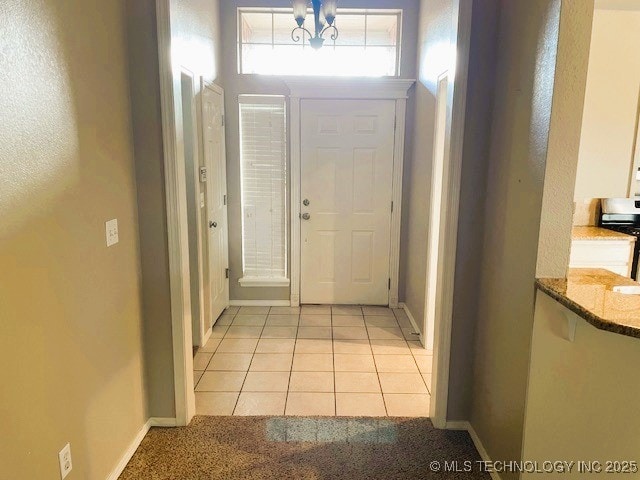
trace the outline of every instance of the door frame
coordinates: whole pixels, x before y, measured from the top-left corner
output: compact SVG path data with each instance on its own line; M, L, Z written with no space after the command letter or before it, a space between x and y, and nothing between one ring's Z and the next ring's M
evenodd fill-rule
M392 193L393 210L391 214L390 273L390 286L388 299L390 308L397 308L399 303L398 299L402 190L402 180L403 172L406 106L408 91L416 81L411 79L383 78L337 78L315 79L288 78L284 80L289 89L291 133L290 138L290 173L291 177L290 199L291 225L290 229L291 261L291 293L290 304L295 307L300 305L301 271L301 224L300 220L301 188L301 101L311 99L340 100L395 100L395 121Z
M165 190L166 199L167 231L169 262L169 275L171 306L175 414L177 427L188 425L195 414L195 400L193 376L192 331L189 265L186 181L186 171L184 159L179 147L178 129L178 117L181 113L181 66L174 67L171 56L171 29L170 0L156 0L157 30L161 110Z

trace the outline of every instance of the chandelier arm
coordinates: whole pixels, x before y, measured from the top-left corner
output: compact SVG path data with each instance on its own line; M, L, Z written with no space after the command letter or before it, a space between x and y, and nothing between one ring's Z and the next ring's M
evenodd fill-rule
M306 32L309 36L311 39L313 36L309 30L304 27L297 27L292 30L291 35L292 40L297 43L298 42L302 39L303 44L304 42L304 33ZM301 34L296 34L297 30L302 30Z
M339 33L338 29L333 25L332 25L325 27L320 34L320 37L324 38L325 32L329 31L327 30L332 30L333 32L330 37L331 41L336 41L338 37Z

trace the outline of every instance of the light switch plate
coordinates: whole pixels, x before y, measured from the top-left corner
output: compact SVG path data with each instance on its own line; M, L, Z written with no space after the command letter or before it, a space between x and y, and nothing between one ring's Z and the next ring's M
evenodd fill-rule
M118 224L117 219L113 219L106 222L106 241L107 247L117 244L119 241L118 228Z

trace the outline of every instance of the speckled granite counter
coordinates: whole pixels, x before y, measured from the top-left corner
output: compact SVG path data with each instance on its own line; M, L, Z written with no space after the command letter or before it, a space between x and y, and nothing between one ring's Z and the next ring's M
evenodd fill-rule
M597 328L624 335L640 338L640 294L626 294L613 291L615 286L623 286L640 287L640 283L634 281L603 269L569 269L568 279L536 279L536 287L544 292Z
M636 237L622 233L607 229L593 226L578 226L572 228L572 240L626 240L632 242L636 242Z

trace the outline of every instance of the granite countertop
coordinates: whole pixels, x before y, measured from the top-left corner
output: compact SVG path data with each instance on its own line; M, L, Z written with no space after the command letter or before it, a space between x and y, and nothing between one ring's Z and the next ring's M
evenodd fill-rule
M627 240L632 242L636 242L636 237L622 233L607 229L593 226L578 226L572 228L572 240Z
M597 328L628 336L640 338L640 294L625 294L612 291L614 286L621 286L640 287L640 283L628 278L603 269L569 269L567 279L550 278L536 279L536 287L550 296Z

